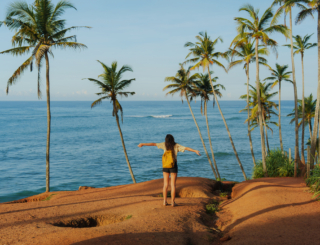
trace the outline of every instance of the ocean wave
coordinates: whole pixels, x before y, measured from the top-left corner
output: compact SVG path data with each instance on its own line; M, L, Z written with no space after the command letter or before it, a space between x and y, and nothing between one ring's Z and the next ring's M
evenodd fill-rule
M133 118L165 118L172 117L172 115L155 115L145 116L139 115L136 115L132 116L128 116L126 117Z
M172 117L172 115L151 115L151 117L156 118L165 118Z

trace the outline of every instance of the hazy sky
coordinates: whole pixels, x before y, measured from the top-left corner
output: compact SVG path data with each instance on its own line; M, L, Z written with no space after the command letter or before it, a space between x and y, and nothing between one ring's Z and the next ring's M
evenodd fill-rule
M69 32L77 35L77 41L87 45L88 49L82 51L62 50L53 50L55 57L50 60L51 92L51 100L94 100L98 98L95 93L99 91L97 86L84 78L95 78L103 72L98 60L110 65L112 61L117 61L120 66L126 64L131 66L134 72L128 72L125 78L132 78L136 79L128 89L137 93L128 100L178 100L179 96L166 96L162 89L167 83L163 81L166 76L173 76L179 68L179 64L185 60L189 50L183 46L188 41L194 42L197 34L201 31L207 31L213 40L219 36L225 41L215 47L220 51L225 51L236 34L236 25L233 18L238 16L249 17L245 12L238 12L239 8L246 3L250 3L255 7L260 8L261 14L273 1L244 0L202 0L197 2L188 0L119 0L115 1L103 0L72 0L78 11L68 9L63 18L67 19L67 27L74 26L91 26L92 30L82 29ZM9 96L5 94L7 80L18 67L26 60L28 56L16 57L6 54L0 56L0 101L9 100L37 100L37 71L26 71L15 85L11 86ZM213 66L212 70L226 88L223 92L223 100L238 100L239 96L246 93L246 77L242 66L233 69L227 74L219 67ZM315 93L317 85L317 49L313 48L305 53L305 94ZM294 25L293 34L305 35L315 33L309 42L316 42L316 21L312 19L306 19L301 25ZM272 52L268 58L269 65L274 67L276 62L282 65L288 63L291 71L290 48L280 46L278 50L279 54L278 60ZM14 33L3 26L0 29L0 51L11 49L11 38ZM298 97L301 98L301 60L300 55L296 55L295 59L298 90ZM293 100L293 86L284 82L282 98L286 100ZM13 0L1 0L0 19L4 20L7 7ZM277 35L270 36L277 40L280 45L290 43L283 36ZM45 66L42 75L42 84L43 100L45 100ZM269 71L262 67L260 74L261 80L270 75ZM252 63L250 73L252 84L255 80L255 65ZM293 14L294 18L298 12L296 8ZM221 60L223 64L227 66L227 61ZM53 0L54 4L59 1Z

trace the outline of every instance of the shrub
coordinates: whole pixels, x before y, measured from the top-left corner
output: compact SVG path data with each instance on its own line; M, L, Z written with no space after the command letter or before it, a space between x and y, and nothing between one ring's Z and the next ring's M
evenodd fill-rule
M279 148L278 149L274 149L269 152L266 158L266 163L268 175L270 177L293 177L294 175L294 160L293 160L289 163L289 158L285 156ZM259 160L253 170L253 176L251 176L255 179L264 177L264 173L263 169L262 162L263 161Z
M313 193L314 191L314 196L312 197L320 197L320 166L318 165L316 165L313 170L310 171L310 177L306 179L306 183L310 188Z

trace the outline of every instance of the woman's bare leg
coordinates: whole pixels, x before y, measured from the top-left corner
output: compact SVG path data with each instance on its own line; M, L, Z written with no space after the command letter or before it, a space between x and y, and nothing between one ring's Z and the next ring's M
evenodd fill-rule
M164 182L163 188L163 192L164 204L162 205L166 205L167 201L167 192L169 181L169 173L163 172Z
M171 173L171 192L172 206L175 206L175 199L176 191L176 187L177 173Z

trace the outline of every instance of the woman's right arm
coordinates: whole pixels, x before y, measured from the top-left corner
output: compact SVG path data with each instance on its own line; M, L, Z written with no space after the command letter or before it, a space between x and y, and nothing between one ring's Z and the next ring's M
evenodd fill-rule
M156 146L156 143L141 143L137 146L141 148L143 146Z

